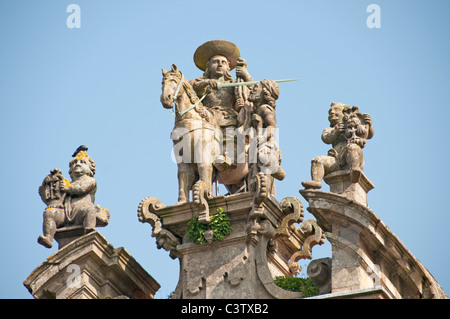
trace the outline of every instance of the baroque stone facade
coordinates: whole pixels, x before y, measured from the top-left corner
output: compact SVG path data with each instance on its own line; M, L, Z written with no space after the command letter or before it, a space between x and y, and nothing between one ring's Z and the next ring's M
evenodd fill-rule
M328 112L330 125L322 131L322 142L333 145L328 154L314 157L310 165L311 180L302 182L301 194L308 202L308 211L316 218L304 221L304 208L300 199L291 196L277 201L275 182L284 180L286 173L281 166L281 152L277 140L276 102L281 94L278 83L292 80L253 80L237 46L229 41L216 40L203 43L194 53L194 62L204 75L188 81L175 64L163 71L161 104L175 116L171 138L177 163L178 197L177 204L167 206L155 197L146 197L138 204L138 221L149 224L158 248L168 251L170 257L180 261L179 282L171 298L181 299L299 299L304 297L302 293L284 290L275 284L274 278L278 276L293 277L301 272L300 259L313 259L312 248L328 240L332 247L332 256L311 261L306 272L320 292L316 298L389 299L412 298L447 298L446 294L428 271L368 206L367 193L375 187L364 173L364 147L374 134L371 115L360 112L359 107L333 102ZM109 224L110 211L94 204L96 185L94 177L96 163L86 154L87 146L80 146L73 155L74 159L69 164L71 181L66 180L59 169L52 170L38 190L47 207L44 212L43 234L37 241L50 249L54 239L59 243L58 251L36 268L23 283L35 298L124 298L151 299L160 286L123 248L116 249L94 228ZM218 195L218 184L223 184L228 191L226 195ZM329 185L330 191L321 190L323 181ZM236 79L229 72L236 68Z
M138 211L139 221L152 225L152 233L159 247L169 251L172 258L178 258L180 262L180 273L179 282L172 298L194 299L201 298L213 299L218 298L240 298L245 299L266 298L289 299L302 297L301 293L289 292L275 285L273 276L291 276L300 272L298 259L311 258L311 250L314 245L323 243L324 235L314 220L307 220L298 227L293 223L303 221L303 206L298 198L286 198L279 203L269 195L260 202L260 214L257 220L251 221L249 217L254 207L254 195L251 191L227 196L218 196L207 200L211 215L219 208L223 209L230 218L232 232L221 241L213 241L203 244L198 244L191 241L188 235L188 223L199 214L198 206L192 203L187 203L166 207L156 198L146 198L141 201Z

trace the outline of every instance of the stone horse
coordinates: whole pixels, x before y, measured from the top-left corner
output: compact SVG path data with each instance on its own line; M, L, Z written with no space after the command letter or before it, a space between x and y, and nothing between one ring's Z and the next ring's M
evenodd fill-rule
M217 127L212 121L212 115L199 101L198 97L189 83L175 65L172 65L172 69L168 71L162 70L163 75L162 86L161 102L164 108L170 109L174 108L175 124L171 135L174 145L174 150L178 168L178 202L180 203L189 201L189 191L198 180L204 183L202 187L206 188L207 192L212 193L213 162L218 153L218 142L216 139L216 134Z
M172 65L171 71L162 70L162 92L160 100L165 109L174 109L175 124L171 135L174 145L174 150L178 168L178 203L189 201L189 190L193 188L194 202L198 199L200 188L204 189L207 195L212 194L212 181L217 177L222 184L226 185L228 189L236 189L241 186L238 182L243 181L248 173L248 163L239 163L235 169L219 172L214 169L214 161L220 153L220 146L222 133L219 126L215 122L213 113L204 106L190 84L176 66Z

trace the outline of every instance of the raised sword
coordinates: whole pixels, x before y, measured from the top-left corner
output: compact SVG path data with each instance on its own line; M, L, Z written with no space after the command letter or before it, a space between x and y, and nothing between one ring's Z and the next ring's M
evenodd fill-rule
M217 89L220 89L226 87L246 86L254 85L262 81L257 81L241 82L227 83L223 83L219 81L217 84ZM275 80L273 81L277 83L284 82L296 81L300 79L284 79L282 80Z

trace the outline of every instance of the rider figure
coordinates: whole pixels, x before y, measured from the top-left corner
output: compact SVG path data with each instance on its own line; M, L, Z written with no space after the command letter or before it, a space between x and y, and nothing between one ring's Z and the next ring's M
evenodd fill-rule
M245 105L242 96L237 96L238 90L230 87L217 90L217 84L219 81L225 83L235 82L230 71L236 68L236 77L245 81L254 81L246 69L246 64L245 60L241 59L239 50L237 46L230 42L222 40L214 40L202 44L196 51L194 55L194 61L197 67L204 72L203 76L190 81L191 84L199 98L205 96L202 102L214 115L214 121L221 129L223 138L221 154L216 160L216 168L220 171L236 167L235 136L234 132L238 125L238 116L240 109Z

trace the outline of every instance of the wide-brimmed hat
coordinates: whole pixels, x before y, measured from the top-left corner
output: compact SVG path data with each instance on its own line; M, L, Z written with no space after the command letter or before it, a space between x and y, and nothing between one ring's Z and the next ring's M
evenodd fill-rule
M205 43L198 47L194 54L194 61L196 65L200 70L205 71L208 60L212 57L216 55L220 55L225 56L228 60L230 64L230 70L235 69L237 62L237 60L240 56L240 52L238 47L234 43L224 40L213 40Z

